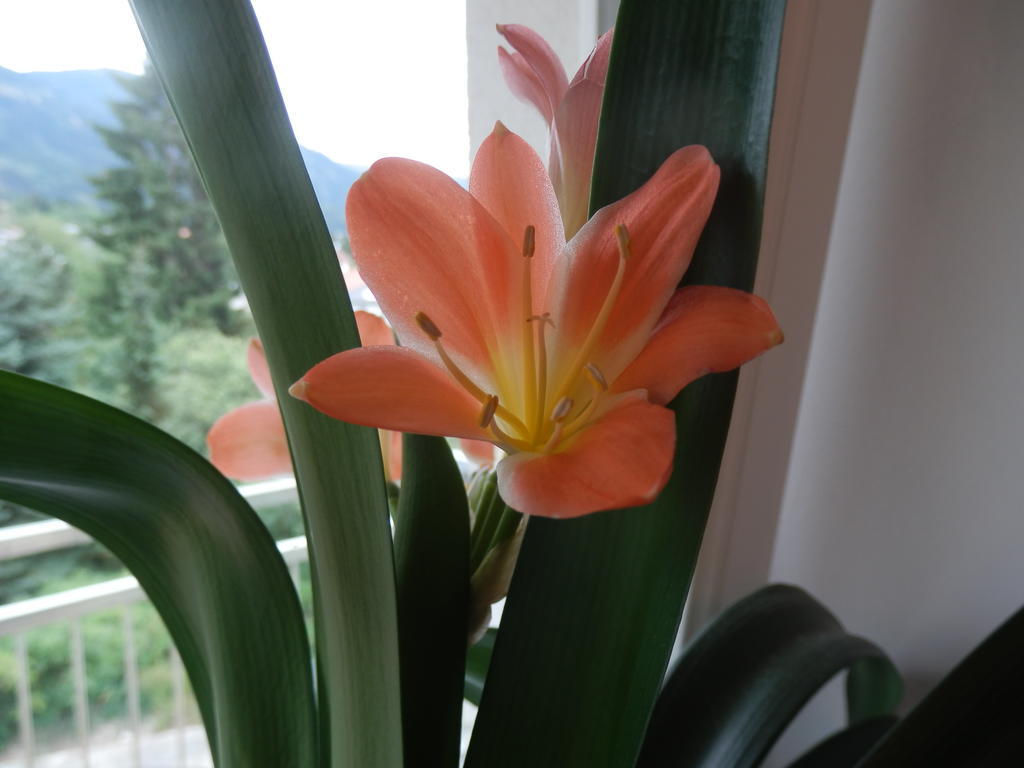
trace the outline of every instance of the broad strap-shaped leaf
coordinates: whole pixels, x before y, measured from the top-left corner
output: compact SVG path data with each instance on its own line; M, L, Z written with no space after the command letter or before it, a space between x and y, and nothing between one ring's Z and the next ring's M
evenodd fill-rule
M457 768L460 755L460 746L469 595L469 513L463 479L444 438L407 434L403 436L403 472L395 535L395 558L398 592L404 754L406 768Z
M464 698L479 707L493 651L497 630L493 628L489 628L478 642L469 648L467 652L464 688Z
M497 768L530 765L630 766L636 758L669 657L700 546L724 447L737 378L735 373L705 377L689 386L674 402L678 440L673 477L656 502L644 508L602 513L570 521L536 519L530 522L506 606L467 761L470 768ZM591 210L625 196L649 178L670 153L687 144L706 144L723 172L719 196L687 280L751 289L760 234L768 138L784 0L739 0L722 4L696 0L624 0L620 6L603 105L591 198Z
M849 690L855 693L850 720L890 713L898 704L902 691L902 680L884 653L870 641L846 633L832 614L803 590L787 585L773 585L758 591L731 606L696 638L679 660L657 701L638 764L642 768L751 768L758 764L800 709L830 678L847 668L866 667Z
M893 714L866 719L837 732L813 747L791 764L788 768L853 768L886 734L899 720Z
M1021 732L1024 713L1024 608L1010 618L973 651L879 743L866 759L857 764L858 768L921 768L937 766L969 766L973 768L999 768L1024 764L1024 739Z
M309 650L301 610L287 570L266 528L230 482L196 453L162 431L114 408L57 387L0 370L0 400L3 416L0 431L0 497L67 521L102 543L129 568L160 613L179 651L195 691L216 763L221 768L311 766L317 759L316 721Z
M152 59L185 134L229 245L267 356L285 422L310 542L318 663L322 758L332 768L396 768L401 765L401 725L396 602L388 513L377 432L331 420L288 395L287 388L315 364L346 347L359 345L357 330L332 243L292 133L255 16L246 0L131 0Z

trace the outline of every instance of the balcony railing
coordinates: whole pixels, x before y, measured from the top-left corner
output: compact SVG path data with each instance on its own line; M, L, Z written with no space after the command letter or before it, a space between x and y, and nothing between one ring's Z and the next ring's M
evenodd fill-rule
M133 577L124 577L0 606L0 639L13 638L19 751L0 755L0 768L45 768L77 764L90 768L144 768L149 765L202 766L211 765L202 728L188 723L186 686L183 665L172 645L170 656L172 695L171 727L156 734L145 734L141 708L139 673L132 608L147 598ZM51 625L69 625L69 650L75 744L57 754L43 754L38 751L33 724L32 696L27 633ZM82 629L83 618L112 610L120 611L127 718L127 740L97 739L91 731L87 682L86 651ZM91 542L88 536L62 522L52 520L0 529L0 562L55 551ZM259 509L297 501L294 479L286 478L243 486L240 490L254 508ZM308 559L305 537L280 540L278 546L298 586L300 565Z

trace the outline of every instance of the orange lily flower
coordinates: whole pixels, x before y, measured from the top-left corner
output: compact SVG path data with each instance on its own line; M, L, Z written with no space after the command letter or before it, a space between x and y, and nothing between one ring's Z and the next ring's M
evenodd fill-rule
M338 353L314 367L289 391L324 413L344 421L388 429L489 441L510 454L497 465L499 491L507 504L525 514L562 518L649 502L660 492L670 473L675 442L675 417L664 405L688 383L706 373L731 369L781 341L781 332L768 306L756 296L724 287L696 286L676 290L711 208L720 174L705 148L692 146L674 152L644 187L600 211L566 244L554 190L540 159L527 144L499 123L476 155L468 191L438 170L411 160L391 158L376 162L348 192L347 218L355 261L403 345L368 347Z
M514 49L512 53L499 46L498 55L503 74L510 89L518 98L535 106L549 126L550 138L549 171L560 208L566 237L570 238L587 222L591 180L599 120L612 40L612 29L601 36L593 50L570 82L558 57L544 39L534 31L522 25L497 25L498 31Z
M263 399L242 405L219 418L208 432L207 439L211 463L226 476L245 481L253 481L291 472L292 466L284 426L275 397L270 373L262 343L254 337L249 343L247 357L250 374L254 383L263 395ZM394 339L390 329L382 318L365 311L356 311L355 316L361 342L365 345L394 344ZM381 445L388 479L394 481L401 477L401 433L389 433L381 432Z

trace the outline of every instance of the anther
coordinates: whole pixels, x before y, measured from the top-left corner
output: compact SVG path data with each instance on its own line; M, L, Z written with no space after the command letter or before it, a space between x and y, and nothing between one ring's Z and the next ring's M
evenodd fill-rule
M566 396L561 398L554 407L550 417L555 426L549 438L542 449L542 453L547 453L555 449L561 440L565 426L564 421L574 405L574 401L570 398Z
M546 312L539 315L533 315L527 318L527 322L534 322L538 321L544 324L552 326L550 327L555 327L554 323L551 319L550 312Z
M603 374L597 366L592 363L587 363L585 368L596 388L600 391L605 391L609 388L607 382Z
M528 225L525 229L522 248L522 255L528 258L533 256L535 251L535 229L534 225Z
M494 395L490 395L484 405L480 419L479 426L485 430L491 424L498 407L499 401L498 397Z
M628 230L625 224L620 224L615 227L614 231L619 251L620 257L627 261L631 254L630 247L630 238Z
M420 328L432 341L436 341L441 338L442 334L438 326L423 312L421 311L416 313L415 318L416 323Z
M571 410L574 404L573 398L568 397L562 397L554 407L551 413L551 421L558 423L565 419Z

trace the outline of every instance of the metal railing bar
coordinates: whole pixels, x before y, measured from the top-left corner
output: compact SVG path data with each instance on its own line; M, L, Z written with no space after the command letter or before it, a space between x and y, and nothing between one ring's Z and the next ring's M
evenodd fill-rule
M77 618L71 622L70 643L71 665L74 693L74 715L77 735L81 752L81 760L84 768L90 768L89 721L84 650L81 621Z
M127 605L122 608L122 626L124 657L124 669L129 716L132 735L132 765L136 768L141 767L141 714L137 659L135 646L134 625L132 615L132 606Z
M0 562L26 556L63 549L91 542L90 536L60 520L46 520L38 522L0 528ZM295 481L293 477L282 477L270 480L238 486L238 490L254 509L261 509L298 500Z
M184 673L183 664L175 646L172 645L171 650L172 687L173 693L173 716L175 731L175 746L177 765L186 766L185 700L184 689Z
M72 619L108 608L113 608L145 599L145 594L134 577L123 577L96 584L0 606L0 637L57 621ZM305 537L295 537L278 542L278 548L287 564L300 563L307 559L308 555Z
M14 637L17 672L17 701L19 730L25 768L31 768L34 764L35 752L34 733L31 702L31 686L28 661L27 642L25 633L19 633Z
M0 561L8 560L54 550L62 549L92 541L88 535L59 520L48 520L40 522L9 526L0 529Z
M134 577L124 577L88 586L77 588L54 594L0 606L0 636L33 628L41 625L79 617L85 614L144 599L144 594Z

